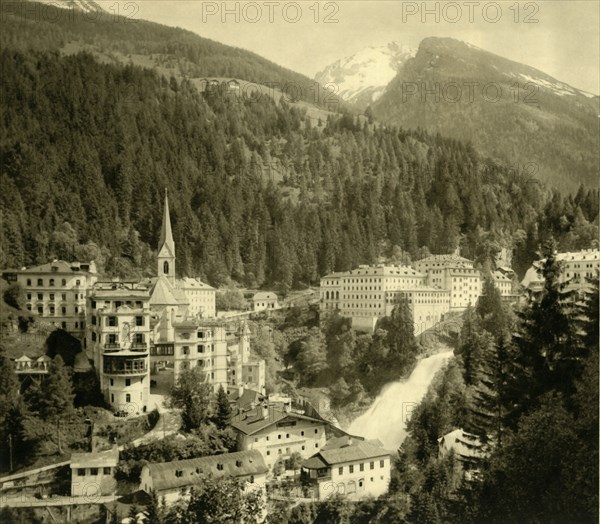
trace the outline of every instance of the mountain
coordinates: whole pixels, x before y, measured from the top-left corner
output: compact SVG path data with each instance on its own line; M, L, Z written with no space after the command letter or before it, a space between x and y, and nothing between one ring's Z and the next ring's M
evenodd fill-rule
M416 50L407 46L401 45L394 41L384 46L365 48L353 55L339 60L329 65L315 76L315 80L324 86L330 85L335 86L335 92L344 100L352 103L362 109L365 108L380 97L388 84L396 75L401 65L408 59L414 57Z
M473 46L450 38L427 38L421 42L417 54L402 65L398 73L372 107L374 115L384 122L411 128L419 128L468 141L485 154L512 165L514 170L527 176L536 176L562 190L575 190L580 183L596 186L600 167L598 154L599 142L599 98L568 85L534 68L509 60Z
M52 6L63 9L76 9L88 13L105 13L106 11L97 3L93 0L39 0L35 3L47 4Z
M225 45L200 36L193 32L99 10L92 17L87 11L96 5L92 0L48 0L47 4L21 1L40 8L17 9L14 5L3 11L0 47L24 50L53 51L66 55L84 51L92 54L104 63L131 64L153 69L165 76L190 80L200 88L209 79L229 80L236 79L243 82L242 89L245 94L272 97L310 109L318 108L336 111L344 105L335 94L320 88L315 81L303 75L280 66L250 51ZM312 112L322 119L326 119L326 113ZM65 16L64 8L77 7ZM123 5L122 13L126 14L129 10Z

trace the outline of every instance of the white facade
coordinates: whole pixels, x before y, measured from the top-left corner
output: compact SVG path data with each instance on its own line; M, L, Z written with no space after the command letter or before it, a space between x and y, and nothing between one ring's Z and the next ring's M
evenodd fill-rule
M149 305L150 291L146 285L137 283L113 282L99 282L89 294L87 307L88 325L86 340L86 348L91 355L100 380L100 386L106 401L116 410L123 410L130 414L140 414L148 410L150 379L149 352L151 337L151 313Z
M320 310L323 315L336 311L342 316L352 318L352 327L357 330L373 332L379 319L390 315L396 301L401 297L410 298L413 315L414 333L418 334L441 320L444 314L449 311L450 295L449 291L428 285L428 275L407 266L361 266L357 269L344 273L336 273L322 277L320 292Z
M384 494L388 491L391 474L391 453L383 448L380 442L376 440L366 441L350 437L341 437L332 440L320 451L304 462L303 469L308 475L311 480L317 484L319 500L324 500L336 495L342 495L352 500L357 500L368 497L377 497Z
M589 249L576 252L557 253L556 257L562 266L562 270L559 280L562 283L568 283L567 289L583 290L588 288L589 284L586 279L597 278L600 270L600 250L596 249ZM524 287L533 291L539 291L543 288L544 280L538 269L541 265L542 261L537 261L528 269L522 282Z
M90 500L100 496L112 495L116 492L117 484L114 477L116 468L118 463L119 453L116 447L111 450L99 452L81 453L73 453L70 460L71 478L71 496L76 497L86 497Z
M276 294L272 292L259 292L254 295L252 299L253 305L253 310L256 312L271 310L274 310L279 308L278 298Z
M297 452L303 457L309 457L325 445L326 441L326 430L327 422L278 407L260 405L247 412L238 414L232 421L232 426L238 434L238 445L240 450L259 450L270 470L279 459L285 459Z
M475 306L482 290L482 282L481 273L473 267L473 262L465 258L454 255L434 255L412 263L415 269L427 275L427 286L444 289L450 292L450 310L463 310L470 306Z
M50 324L62 329L79 338L83 336L85 329L85 309L87 292L98 279L94 262L88 264L77 262L70 263L60 260L38 266L23 269L16 272L16 280L24 291L26 300L26 308L31 311Z

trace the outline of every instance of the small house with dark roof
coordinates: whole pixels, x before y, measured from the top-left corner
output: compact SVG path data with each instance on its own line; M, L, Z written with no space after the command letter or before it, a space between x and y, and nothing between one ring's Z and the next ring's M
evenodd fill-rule
M267 465L271 467L280 459L286 459L296 452L306 458L323 447L326 443L326 430L328 422L315 416L309 416L300 410L295 410L288 406L275 406L264 403L250 409L237 413L231 421L231 427L237 432L239 449L260 451Z
M346 435L341 437L330 439L320 451L303 462L302 466L303 474L307 476L317 488L318 498L322 500L327 498L334 494L340 494L355 500L370 496L377 497L387 492L390 480L391 463L391 452L385 449L379 440L366 440Z
M145 465L142 469L140 477L140 489L148 493L155 491L159 498L165 497L166 503L171 503L180 498L182 491L207 481L207 477L217 478L229 476L245 481L253 488L264 488L268 468L259 450L250 450L238 452L162 463L154 463Z

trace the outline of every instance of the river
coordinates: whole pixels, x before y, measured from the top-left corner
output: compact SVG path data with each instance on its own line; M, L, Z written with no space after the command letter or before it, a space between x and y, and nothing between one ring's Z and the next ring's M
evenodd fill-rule
M368 410L353 421L347 429L349 433L369 439L379 439L387 450L397 450L402 443L406 436L406 421L425 395L434 376L444 365L453 354L451 349L420 360L408 379L396 381L386 385Z

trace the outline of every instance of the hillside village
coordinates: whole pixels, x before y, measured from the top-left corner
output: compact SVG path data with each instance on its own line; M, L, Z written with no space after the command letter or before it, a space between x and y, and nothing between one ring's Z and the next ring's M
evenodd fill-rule
M466 27L447 20L455 2L436 3L434 12L410 2L335 3L288 3L268 12L279 21L247 20L250 12L265 13L256 2L226 2L113 4L84 0L25 0L1 6L0 66L3 71L0 151L0 521L21 524L481 524L598 523L599 281L598 98L591 68L600 8L560 2L504 7L504 24L489 23L487 5L480 20ZM539 23L523 25L539 12Z
M72 453L66 462L2 477L1 489L7 500L31 500L34 506L59 505L104 503L108 513L124 517L133 504L109 507L108 501L133 492L140 509L155 496L166 508L206 476L235 478L243 483L246 489L272 500L324 500L336 493L354 501L387 493L395 451L384 448L383 443L345 432L327 409L328 419L313 406L314 399L266 391L266 362L254 353L251 333L247 324L250 314L272 314L282 307L275 292L259 292L254 295L251 310L219 318L215 305L216 289L195 278L176 278L176 248L172 233L168 198L165 194L157 260L157 277L139 280L103 279L96 271L94 261L69 263L57 260L37 267L3 271L3 278L21 291L25 310L52 329L62 330L81 342L81 350L73 360L72 373L95 372L103 401L116 417L133 420L151 412L156 412L155 429L128 444L101 443L90 428L87 449ZM332 317L348 318L353 330L373 333L381 319L392 316L396 307L408 308L409 333L416 337L473 307L482 296L484 277L471 261L456 254L427 256L409 266L381 264L323 276L318 299L321 323ZM158 462L145 460L124 489L122 461L131 454L131 445L141 450L162 439L176 439L191 428L186 412L195 409L189 402L207 402L195 396L178 404L173 402L174 390L192 378L212 399L206 407L217 413L217 426L230 432L230 445L215 454ZM524 291L539 292L545 283L539 272L541 261L533 265L519 285L511 268L501 265L486 277L506 306L524 300ZM556 255L565 265L561 276L566 287L583 294L600 266L598 249ZM440 458L452 451L460 460L468 479L485 449L479 437L457 429L440 439ZM24 354L9 361L23 388L31 381L38 384L52 372L53 360L45 354L33 359ZM48 477L49 471L67 464L68 468ZM66 480L71 489L57 487ZM164 420L170 417L168 437ZM195 395L193 386L184 394Z

